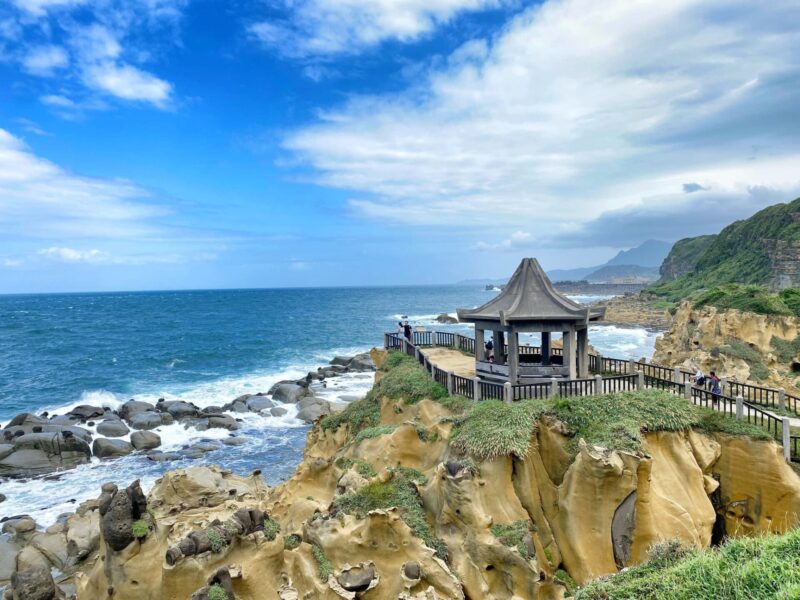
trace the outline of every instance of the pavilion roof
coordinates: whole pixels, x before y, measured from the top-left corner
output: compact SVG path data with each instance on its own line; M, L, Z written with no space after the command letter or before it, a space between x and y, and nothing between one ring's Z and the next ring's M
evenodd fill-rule
M602 318L605 310L589 308L573 301L557 291L535 258L524 258L504 288L495 298L475 309L459 309L457 313L460 321L464 322L487 321L500 321L504 324L511 322L562 321L582 321L586 322Z

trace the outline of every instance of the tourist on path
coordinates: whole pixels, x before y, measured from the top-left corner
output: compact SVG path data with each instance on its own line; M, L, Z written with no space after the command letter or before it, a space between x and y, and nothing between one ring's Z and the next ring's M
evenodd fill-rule
M408 322L409 321L406 321L403 326L404 335L407 340L410 341L412 340L412 329Z

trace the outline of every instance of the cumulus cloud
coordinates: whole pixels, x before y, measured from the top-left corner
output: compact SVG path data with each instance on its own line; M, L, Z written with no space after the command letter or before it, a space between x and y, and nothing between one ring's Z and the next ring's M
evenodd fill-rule
M78 250L67 247L54 247L56 246L39 250L38 254L45 257L66 262L75 263L94 263L103 262L108 259L109 255L96 249L86 250Z
M69 263L81 263L95 265L117 265L138 266L150 264L179 264L194 261L209 261L217 258L217 254L210 252L202 252L189 255L170 253L163 254L145 253L135 253L123 255L119 255L96 249L83 250L67 247L52 246L38 251L37 255L46 259ZM20 265L23 261L18 261Z
M506 251L515 250L530 246L533 241L533 237L529 232L517 231L510 235L510 237L497 242L492 242L480 241L475 244L475 249L481 251Z
M460 13L498 7L505 4L505 0L279 0L279 4L289 13L289 18L264 20L251 24L248 28L249 33L262 43L277 50L282 54L293 57L325 56L357 53L387 40L398 40L402 42L411 42L431 32L438 26L447 22Z
M168 106L172 91L171 84L150 74L130 65L105 62L86 67L84 73L84 79L88 85L122 99L149 102L160 107Z
M796 141L800 128L800 8L795 1L781 0L758 6L727 0L711 3L694 0L631 2L624 0L549 0L514 17L494 39L472 42L404 92L372 97L355 97L285 137L285 149L308 170L300 173L322 185L350 190L352 211L361 216L405 223L513 227L524 221L526 230L537 237L574 231L607 213L631 213L673 193L697 201L704 190L682 194L683 183L703 180L720 192L763 186L788 197L800 171Z

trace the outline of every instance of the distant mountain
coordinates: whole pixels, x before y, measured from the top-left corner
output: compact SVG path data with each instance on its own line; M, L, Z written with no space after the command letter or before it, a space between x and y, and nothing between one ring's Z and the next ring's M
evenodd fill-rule
M609 282L613 279L622 278L640 278L650 281L656 281L659 276L658 268L670 251L671 243L655 240L649 240L636 247L621 251L610 260L601 265L571 269L556 269L547 272L552 281L568 281L587 280L593 282Z
M773 205L758 212L750 218L736 222L726 227L717 235L703 236L681 240L676 243L661 267L661 280L651 290L660 295L683 297L696 290L707 289L723 284L753 284L766 286L775 291L791 287L800 287L800 198L789 203Z
M605 266L613 266L632 265L644 267L653 267L658 268L666 258L672 248L672 244L663 241L655 240L649 240L636 247L621 251L613 258L606 263Z

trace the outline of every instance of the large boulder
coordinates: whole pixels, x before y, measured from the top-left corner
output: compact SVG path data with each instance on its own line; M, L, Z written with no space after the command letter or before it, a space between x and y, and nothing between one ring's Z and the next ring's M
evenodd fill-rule
M261 395L257 395L252 397L247 400L247 406L250 411L255 412L260 412L271 408L275 406L275 403L271 400Z
M52 600L63 597L55 584L50 571L45 565L39 565L14 573L11 578L10 593L5 596L14 600Z
M108 419L97 424L97 433L109 438L121 437L126 435L129 433L129 429L122 420Z
M118 412L121 418L130 421L136 414L156 410L153 404L143 401L129 400L121 406Z
M92 449L95 456L99 458L107 458L123 456L130 454L134 449L132 444L123 440L102 438L98 438L93 443Z
M355 355L347 364L348 370L352 372L367 372L376 370L376 366L369 352Z
M121 551L135 540L131 526L146 513L147 505L146 499L137 480L123 490L116 490L114 486L104 486L104 491L100 500L100 526L103 539L110 549L116 551Z
M302 398L313 393L307 388L294 383L283 383L276 387L273 392L273 399L279 402L286 403L296 403Z
M91 457L91 449L86 441L66 430L62 432L50 433L30 433L14 436L10 444L0 444L0 476L31 476L69 468L88 462Z
M198 415L199 410L196 406L184 401L167 401L165 402L160 402L156 407L163 412L168 412L174 419L179 420Z
M328 363L331 365L346 367L350 361L352 357L344 356L336 356Z
M149 430L160 426L163 424L162 415L154 411L144 411L136 414L128 420L132 428L136 430Z
M71 410L68 414L78 418L82 421L86 421L98 418L103 416L105 411L102 407L87 405L79 405Z
M331 413L329 402L323 400L311 397L313 398L305 398L298 403L299 410L297 416L300 419L307 423L313 423L320 417Z
M131 434L130 439L132 446L137 450L150 450L159 447L161 444L161 439L159 435L150 431L136 431Z

